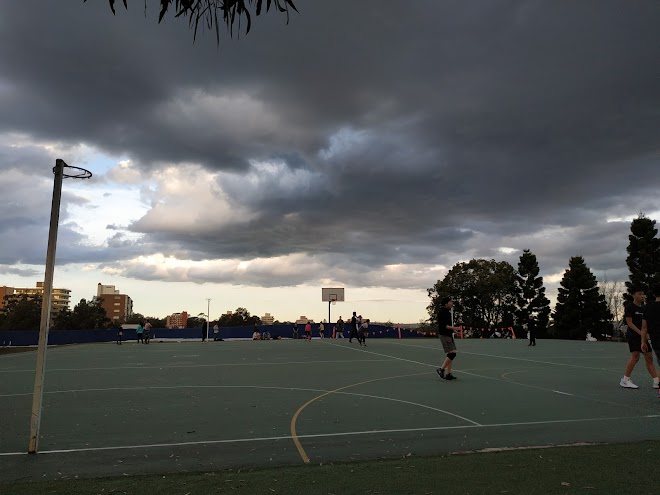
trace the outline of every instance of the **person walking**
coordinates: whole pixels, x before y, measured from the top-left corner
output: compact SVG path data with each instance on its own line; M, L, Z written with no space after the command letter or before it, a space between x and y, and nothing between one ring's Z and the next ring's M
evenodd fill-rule
M528 346L536 346L536 322L532 314L529 314L528 317L527 324L529 336L529 342Z
M310 322L308 321L306 324L304 329L305 333L305 339L311 342L312 338L312 327Z
M660 283L651 288L652 295L655 296L655 300L647 305L644 312L642 323L641 348L642 352L648 352L654 350L660 367ZM658 381L654 381L654 388L658 388L658 396L660 399L660 388L658 385ZM650 336L650 345L648 339Z
M443 349L446 354L446 356L441 367L436 370L440 377L447 380L454 380L457 378L451 373L453 362L456 356L456 347L454 337L454 332L460 332L460 328L453 325L451 310L453 306L453 300L449 297L444 297L441 301L440 307L437 315L438 327L438 334L442 344Z
M341 316L340 316L336 323L336 327L335 336L336 339L340 338L344 338L343 334L344 326L344 322Z
M293 339L297 339L299 338L299 334L298 323L294 323L293 329L293 333L292 337Z
M644 303L645 299L645 295L644 290L638 288L633 291L633 301L625 307L624 315L627 327L626 336L629 345L630 357L626 365L624 375L620 381L620 386L626 388L635 389L640 388L631 381L631 375L640 357L640 353L643 354L646 368L649 373L653 378L653 388L659 388L659 384L658 373L653 362L653 357L650 344L645 347L647 350L643 352L642 344L647 344L642 338L642 330L645 307Z
M139 343L144 343L143 332L144 334L144 328L142 322L139 322L137 328L136 327L137 341Z
M349 343L352 343L352 339L355 338L357 339L358 335L358 330L359 328L357 322L357 318L356 313L354 310L351 320L351 326L350 330Z
M324 332L325 328L323 323L322 321L319 325L319 329L320 339L324 339Z

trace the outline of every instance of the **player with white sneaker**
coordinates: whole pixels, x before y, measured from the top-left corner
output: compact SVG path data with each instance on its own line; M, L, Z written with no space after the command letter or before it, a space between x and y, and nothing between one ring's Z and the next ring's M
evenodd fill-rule
M630 380L632 372L640 357L640 353L643 354L646 367L648 372L653 378L653 387L657 389L660 386L658 373L653 362L653 356L651 352L651 344L646 340L642 341L642 324L645 307L644 303L645 297L644 289L636 288L633 293L633 302L625 307L625 319L627 327L626 335L630 352L630 358L626 366L625 373L620 382L621 387L635 389L640 388ZM642 346L643 343L645 344L645 351Z
M643 317L642 324L642 331L641 340L642 338L641 350L644 352L650 351L647 341L647 337L650 337L650 341L657 358L660 366L660 283L651 288L651 292L655 296L655 300L646 306ZM660 397L660 389L656 380L654 387L658 389L658 397Z

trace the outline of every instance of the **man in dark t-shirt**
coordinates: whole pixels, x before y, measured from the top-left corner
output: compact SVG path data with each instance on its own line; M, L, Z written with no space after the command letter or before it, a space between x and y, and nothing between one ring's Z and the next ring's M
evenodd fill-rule
M644 311L642 323L642 330L641 341L642 339L641 349L644 353L650 350L646 337L650 337L650 342L652 347L655 351L656 357L660 366L660 283L652 288L652 293L656 300L647 305ZM658 393L660 398L660 387L654 387L659 388ZM657 377L654 383L658 384Z
M437 316L438 326L439 324L438 332L446 357L441 367L436 370L440 377L449 380L454 380L457 378L451 373L453 360L456 356L456 347L453 336L455 332L460 331L460 327L453 326L451 311L453 304L451 297L446 297L441 300L441 304Z
M633 293L633 302L625 307L625 319L627 327L626 335L629 347L630 357L625 369L625 373L620 382L620 386L626 388L635 389L640 388L630 380L632 372L640 357L640 353L643 354L646 368L649 373L653 378L653 388L659 388L658 374L653 362L653 356L651 352L651 345L642 340L642 323L645 306L644 307L645 294L642 289L635 289ZM645 352L642 348L642 343L648 344Z

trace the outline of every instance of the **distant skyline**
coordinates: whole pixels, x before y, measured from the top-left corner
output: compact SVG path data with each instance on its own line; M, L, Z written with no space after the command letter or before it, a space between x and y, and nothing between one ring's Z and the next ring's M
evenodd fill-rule
M524 248L535 252L552 302L570 256L581 255L597 277L624 281L630 221L642 211L652 218L660 219L660 139L660 65L660 3L653 1L586 0L582 2L478 0L467 2L421 0L401 9L384 8L381 1L299 2L288 24L278 15L260 16L249 35L216 43L214 33L200 31L194 44L187 23L170 17L157 24L157 3L150 4L146 19L141 3L111 14L107 2L44 2L37 0L6 0L0 22L0 243L0 285L31 286L43 279L54 159L92 170L92 180L64 182L55 285L72 290L72 303L95 296L97 283L113 285L134 299L134 311L159 318L175 312L203 313L210 297L212 318L242 305L258 317L269 311L278 320L327 318L327 304L321 301L321 287L346 287L346 302L332 307L333 318L356 311L376 321L416 322L427 317L427 290L457 262L479 257L506 260L515 267Z

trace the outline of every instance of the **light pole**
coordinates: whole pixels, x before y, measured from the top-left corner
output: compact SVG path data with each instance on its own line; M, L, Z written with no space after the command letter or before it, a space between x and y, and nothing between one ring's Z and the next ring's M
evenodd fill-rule
M209 337L208 335L210 324L210 303L211 299L209 298L207 298L207 314L206 333L206 337L207 341Z

